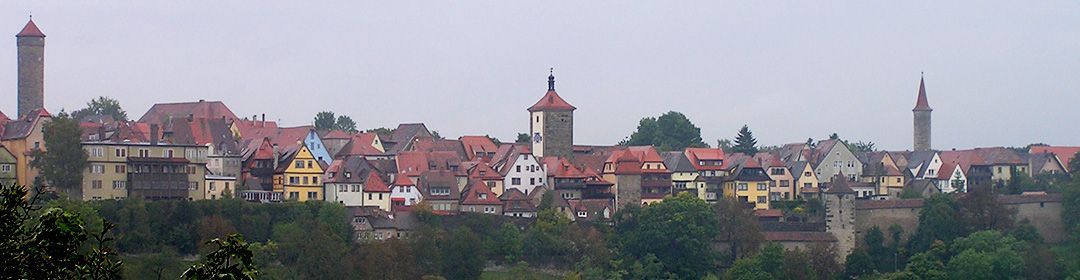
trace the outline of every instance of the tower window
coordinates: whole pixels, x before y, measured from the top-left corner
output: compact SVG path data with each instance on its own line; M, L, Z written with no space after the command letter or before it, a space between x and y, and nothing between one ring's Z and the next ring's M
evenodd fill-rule
M536 118L536 122L539 123L540 121L540 120L539 116L534 117Z

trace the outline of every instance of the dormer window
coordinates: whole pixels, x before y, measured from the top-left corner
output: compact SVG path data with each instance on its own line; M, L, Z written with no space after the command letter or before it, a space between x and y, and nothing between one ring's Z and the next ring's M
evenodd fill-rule
M577 213L578 217L585 218L587 217L587 212L585 211L578 211Z
M344 172L345 179L346 178L351 178L351 172Z
M482 199L487 199L487 194L485 193L481 193L480 195L479 193L479 198Z

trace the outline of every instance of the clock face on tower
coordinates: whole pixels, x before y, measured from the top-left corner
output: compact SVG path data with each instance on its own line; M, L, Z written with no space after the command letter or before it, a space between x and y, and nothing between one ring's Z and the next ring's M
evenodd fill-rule
M534 142L536 143L540 143L542 141L542 137L540 133L538 132L536 133L534 133L532 137Z

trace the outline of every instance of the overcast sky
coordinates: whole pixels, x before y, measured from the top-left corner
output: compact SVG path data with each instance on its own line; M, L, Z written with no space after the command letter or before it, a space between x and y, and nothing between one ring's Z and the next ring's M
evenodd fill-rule
M875 141L883 149L911 149L912 113L920 72L924 71L933 115L933 146L938 149L1023 145L1034 142L1080 146L1080 7L1079 1L858 1L825 3L821 1L656 1L652 3L621 1L391 1L322 3L262 1L1 1L0 28L10 34L0 42L0 101L0 110L14 116L16 104L16 37L31 12L46 37L46 107L52 111L77 109L94 96L106 95L118 99L132 118L138 118L155 102L222 100L240 117L264 113L286 125L309 124L317 111L328 110L351 116L362 129L420 121L447 137L490 134L507 142L528 129L527 109L544 94L549 67L555 67L558 93L576 107L575 134L577 144L613 144L632 132L640 118L674 110L687 114L712 146L718 138L732 138L740 126L748 124L761 144L770 145L821 139L834 131L846 139Z

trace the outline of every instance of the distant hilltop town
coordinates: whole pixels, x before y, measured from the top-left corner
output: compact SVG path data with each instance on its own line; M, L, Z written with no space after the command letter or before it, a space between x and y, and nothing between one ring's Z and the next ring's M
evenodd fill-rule
M900 224L913 233L922 197L937 193L967 192L970 188L1003 184L1018 176L1068 174L1080 147L1034 146L1025 151L1001 147L984 147L961 150L934 151L932 144L931 109L924 81L920 78L913 113L914 133L912 151L858 151L841 138L785 144L774 150L750 154L715 148L689 148L665 152L653 146L574 145L574 112L578 109L558 94L554 74L547 77L547 88L536 103L523 109L528 116L528 142L502 143L483 135L441 138L422 123L407 123L385 132L355 132L306 126L282 127L262 114L241 118L219 100L156 104L135 121L116 120L106 115L82 116L82 144L90 163L83 173L81 190L70 194L84 200L139 198L149 200L198 200L234 197L255 203L320 200L342 204L364 218L362 238L379 239L406 234L411 226L403 214L422 204L441 215L469 212L527 218L534 217L543 195L553 193L553 207L573 221L609 222L617 210L628 205L649 205L686 192L710 203L723 198L734 198L753 208L761 221L784 222L788 216L780 206L796 200L822 203L827 213L823 227L766 231L766 239L797 247L812 242L833 242L849 252L856 236L872 225ZM30 167L33 152L45 150L43 127L54 116L44 109L44 34L31 19L18 34L18 108L14 115L0 115L0 182L31 185L41 181L38 169ZM1040 217L1035 225L1048 240L1061 240L1060 195L1034 192L1000 197L1001 201L1020 210L1018 216Z

